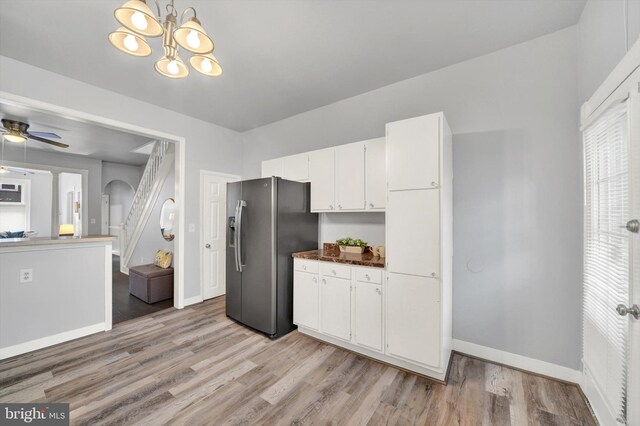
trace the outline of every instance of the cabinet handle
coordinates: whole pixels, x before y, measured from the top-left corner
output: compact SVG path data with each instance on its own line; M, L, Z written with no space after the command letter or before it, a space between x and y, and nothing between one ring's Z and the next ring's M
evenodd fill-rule
M302 265L302 269L305 270L307 269L307 266L306 265Z
M324 279L322 279L322 283L326 285L326 280Z
M434 181L432 181L431 184L432 187L437 187L438 185L438 183Z
M437 274L434 272L432 272L431 275L433 277L437 277Z
M332 210L334 209L333 205L329 205L329 209Z
M342 209L342 206L340 205L338 205L338 209Z
M313 277L313 282L316 283L317 283L317 278L315 277Z
M336 270L333 270L331 271L333 275L336 275L336 273L337 275Z
M381 290L378 288L375 289L378 294L381 295Z
M373 203L369 203L369 208L374 208L374 204Z
M369 274L365 274L365 278L370 281L370 277Z

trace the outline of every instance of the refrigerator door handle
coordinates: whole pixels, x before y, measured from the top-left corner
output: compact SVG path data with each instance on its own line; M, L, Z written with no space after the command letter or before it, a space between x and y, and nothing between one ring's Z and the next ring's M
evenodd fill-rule
M244 264L242 257L242 214L243 208L247 206L246 201L242 200L238 200L238 203L236 209L236 267L237 271L242 272Z
M240 271L238 259L238 241L239 229L238 225L239 211L239 206L240 202L238 201L235 208L234 226L233 243L234 251L235 265L236 271Z

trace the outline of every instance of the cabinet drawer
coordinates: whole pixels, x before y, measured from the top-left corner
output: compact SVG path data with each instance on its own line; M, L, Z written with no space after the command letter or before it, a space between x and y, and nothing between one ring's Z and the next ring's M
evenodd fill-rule
M382 284L382 270L378 270L370 268L355 268L356 280L362 282L368 282L378 284Z
M321 270L323 276L339 278L346 279L351 279L351 266L343 265L331 262L322 262Z
M318 273L319 270L317 261L300 259L294 259L294 267L296 271L306 272L311 273Z

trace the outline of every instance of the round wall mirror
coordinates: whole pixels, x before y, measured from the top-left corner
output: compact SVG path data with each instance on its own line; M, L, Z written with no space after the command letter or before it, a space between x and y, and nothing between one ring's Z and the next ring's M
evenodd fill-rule
M170 241L174 240L174 228L176 216L176 211L175 202L173 198L169 198L163 203L160 215L160 226L162 235L165 240Z

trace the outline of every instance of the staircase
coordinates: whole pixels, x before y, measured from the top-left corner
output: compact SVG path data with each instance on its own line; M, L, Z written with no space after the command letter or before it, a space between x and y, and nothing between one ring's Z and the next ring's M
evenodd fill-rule
M156 141L147 163L139 185L136 192L128 215L123 225L120 237L120 264L121 272L128 274L130 260L156 202L165 179L174 164L173 144L167 141Z

